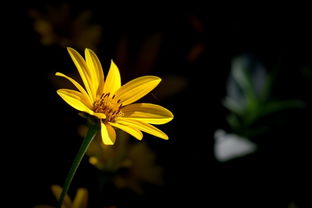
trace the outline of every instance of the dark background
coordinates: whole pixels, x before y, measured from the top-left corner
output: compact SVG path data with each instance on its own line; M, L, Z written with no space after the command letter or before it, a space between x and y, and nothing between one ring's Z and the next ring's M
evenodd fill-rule
M81 4L69 2L74 16L85 9L92 11L92 22L101 25L103 30L97 53L107 74L110 59L114 59L118 66L119 60L117 51L119 40L126 35L129 45L129 62L135 62L139 48L149 36L156 34L162 34L158 55L150 73L164 78L172 75L182 77L186 84L181 90L160 100L152 101L171 110L175 116L173 121L161 127L170 137L170 141L164 141L145 134L144 137L157 155L157 163L163 167L165 184L160 187L148 187L143 198L126 191L108 191L106 205L117 205L117 207L258 207L286 207L293 202L299 207L311 207L310 141L311 137L311 69L312 65L311 20L309 11L256 10L252 9L217 12L213 8L201 5L191 6L143 5L143 7L129 5ZM40 35L34 31L33 25L34 21L29 15L29 9L33 8L44 11L48 4L24 4L16 8L12 5L3 8L4 12L3 41L4 48L2 62L2 86L5 117L2 138L4 142L3 146L4 172L8 174L3 178L11 207L16 207L20 204L24 207L31 207L38 204L52 204L54 199L50 191L51 184L62 184L81 141L77 139L77 126L85 123L84 119L78 116L76 111L63 102L55 92L58 88L53 83L53 74L58 71L66 73L75 70L65 47L54 44L47 46L40 44ZM288 122L256 140L260 151L246 157L223 163L218 163L213 154L214 132L217 128L230 129L225 119L228 112L220 103L226 94L226 83L231 67L231 58L246 53L251 54L259 60L269 71L278 65L279 69L275 85L274 97L285 99L300 99L307 103L306 108L288 113L286 117ZM96 181L91 177L95 171L84 159L73 183L73 190L79 186L92 187ZM128 74L126 64L120 68L123 83L138 76L146 75L138 71ZM190 58L190 52L197 44L202 48L194 58Z

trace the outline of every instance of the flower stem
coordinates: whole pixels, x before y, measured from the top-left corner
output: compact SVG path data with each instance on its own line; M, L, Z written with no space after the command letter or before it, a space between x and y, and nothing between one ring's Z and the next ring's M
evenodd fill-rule
M65 181L63 189L58 202L58 208L61 208L62 205L65 197L69 188L75 174L82 160L82 159L90 144L94 138L99 128L97 124L91 124L89 127L89 129L85 138L82 143L78 152L75 157L74 161L69 171Z

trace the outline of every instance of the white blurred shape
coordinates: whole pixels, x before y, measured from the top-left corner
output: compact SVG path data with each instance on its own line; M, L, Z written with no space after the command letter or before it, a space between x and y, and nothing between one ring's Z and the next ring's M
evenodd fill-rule
M220 162L224 162L235 158L244 156L254 152L257 150L257 145L254 143L244 138L234 134L228 134L223 130L221 129L217 129L214 135L215 140L214 151L214 152L216 159Z

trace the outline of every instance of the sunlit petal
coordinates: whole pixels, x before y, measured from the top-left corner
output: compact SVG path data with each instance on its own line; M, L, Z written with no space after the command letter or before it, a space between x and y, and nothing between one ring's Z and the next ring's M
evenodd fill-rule
M90 108L91 106L91 101L87 93L83 87L76 81L70 77L65 75L65 74L58 72L54 75L58 76L63 77L69 80L82 94L85 98L84 99L88 102L86 103Z
M68 47L67 49L78 71L82 80L87 91L90 96L92 102L94 102L96 95L96 89L93 88L93 86L91 78L90 71L89 71L86 63L82 56L75 50L72 48Z
M143 76L141 77L140 77L130 81L121 87L116 93L117 100L118 99L120 99L124 106L132 103L136 101L144 96L152 90L159 84L161 80L159 77L153 76Z
M93 89L96 89L96 95L101 95L99 94L103 93L104 81L104 75L102 67L100 62L98 58L95 53L91 50L89 49L85 49L85 55L86 63L88 67L90 73L90 77L92 81Z
M103 113L96 113L92 111L90 114L97 117L97 118L101 119L105 119L106 117L107 116Z
M92 111L87 105L83 95L79 92L74 90L68 89L59 89L58 91L57 89L57 94L66 102L71 106L76 109L80 111L82 111L91 114L90 112Z
M125 125L117 122L118 123L110 123L111 125L124 131L128 133L134 137L139 140L142 140L143 136L142 132L141 131L137 129L132 127L132 126Z
M115 94L115 92L119 89L121 85L121 81L120 74L119 70L115 63L114 63L112 59L111 62L110 68L108 73L104 84L104 88L103 92L106 93L110 93L111 95Z
M169 139L167 135L163 132L157 128L147 123L131 119L128 119L124 118L126 119L118 120L119 125L120 124L130 126L137 129L147 133L163 139L168 140Z
M124 114L123 117L129 118L153 124L164 124L172 120L173 119L173 115L170 111L163 107L162 106L149 103L135 103L124 107L122 110L123 114Z
M111 125L103 123L102 121L101 123L101 134L102 140L105 145L113 145L115 143L116 137L116 133L114 129Z

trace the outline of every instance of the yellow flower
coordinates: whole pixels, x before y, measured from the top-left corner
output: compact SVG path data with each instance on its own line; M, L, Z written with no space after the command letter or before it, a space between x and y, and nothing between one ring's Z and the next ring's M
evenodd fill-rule
M87 189L83 188L79 188L76 193L76 195L73 201L72 201L68 195L65 196L64 201L62 208L87 208L88 198L88 193ZM61 194L62 190L63 189L59 186L57 185L53 185L52 184L51 189L56 198L57 200ZM38 205L33 208L54 208L53 206L45 205Z
M121 80L119 70L112 60L109 71L105 80L101 64L95 53L89 49L85 49L85 59L75 50L71 48L67 48L72 59L77 68L84 85L84 88L76 81L69 77L57 71L56 75L67 79L79 90L63 89L56 90L63 100L77 110L87 113L99 119L101 128L101 135L103 143L109 145L115 144L116 136L115 127L128 133L139 140L143 138L142 131L163 139L168 139L167 134L150 124L165 124L173 119L173 114L167 109L155 104L147 103L134 103L154 89L160 83L161 79L155 76L143 76L130 81L121 86Z

